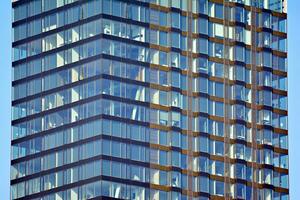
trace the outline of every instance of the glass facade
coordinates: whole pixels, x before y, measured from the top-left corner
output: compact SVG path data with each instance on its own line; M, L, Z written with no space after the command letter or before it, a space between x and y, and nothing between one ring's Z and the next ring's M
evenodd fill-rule
M15 0L11 2L13 10L13 51L11 171L11 199L58 200L79 200L105 197L121 199L150 200L182 200L232 199L289 200L288 176L287 75L287 16L285 0Z

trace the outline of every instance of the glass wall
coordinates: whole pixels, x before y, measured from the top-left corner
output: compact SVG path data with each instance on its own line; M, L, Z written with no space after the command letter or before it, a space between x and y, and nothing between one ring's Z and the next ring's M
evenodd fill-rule
M137 0L133 1L121 0L20 0L13 2L13 48L11 180L11 199L40 199L44 200L79 199L89 199L101 196L125 199L147 200L170 199L187 199L192 190L194 199L224 199L226 194L235 199L288 199L288 152L287 101L287 40L286 15L282 10L282 2L273 0L251 1L230 1L223 4L205 0Z

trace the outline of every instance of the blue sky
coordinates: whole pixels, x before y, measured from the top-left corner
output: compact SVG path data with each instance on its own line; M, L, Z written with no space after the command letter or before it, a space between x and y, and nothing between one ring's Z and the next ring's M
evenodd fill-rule
M1 0L0 7L0 77L0 115L0 199L7 200L9 199L9 195L10 161L10 115L11 88L10 90L11 82L11 37L11 0Z
M300 148L296 145L300 145L300 132L297 131L297 126L300 122L300 104L299 106L300 98L300 66L296 65L300 62L300 0L288 0L288 47L289 77L289 133L290 183L291 200L299 199L296 197L300 197L300 187L298 182L300 181L300 153L299 155ZM5 200L9 198L10 146L10 114L11 78L11 0L1 0L0 7L0 86L0 154L0 191L1 199Z
M299 152L300 142L300 131L299 133L300 119L299 115L300 113L300 65L299 67L300 59L300 20L300 0L288 0L288 80L289 110L289 145L290 179L290 200L297 200L300 196L299 181L300 183L300 156Z

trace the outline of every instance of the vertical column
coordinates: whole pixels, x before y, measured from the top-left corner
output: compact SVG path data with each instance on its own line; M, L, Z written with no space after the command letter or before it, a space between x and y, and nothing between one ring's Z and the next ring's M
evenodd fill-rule
M192 39L193 33L192 27L193 25L192 2L192 0L188 0L187 5L188 30L188 34L187 36L188 42L188 46L187 48L188 52L187 58L188 56L187 77L187 127L188 149L187 170L188 188L187 195L189 200L193 200L193 186L195 185L193 175L193 139L194 141L193 132L193 90L194 92L193 83L193 65L192 67L193 59L193 53L192 55L193 47L193 37Z
M251 9L251 133L252 137L251 142L252 168L252 180L251 184L252 190L252 199L255 200L258 198L257 183L258 171L256 162L257 160L257 135L256 137L257 131L257 114L256 110L257 108L256 103L257 99L256 94L257 96L257 69L256 62L257 48L256 43L257 45L257 23L256 25L257 19L256 20L257 14L257 1L255 0L252 2Z
M223 61L224 67L224 102L224 193L225 199L232 199L230 179L230 171L231 167L230 160L230 121L231 115L230 117L231 112L230 111L231 107L230 100L231 99L230 92L231 87L230 84L230 74L229 76L230 68L230 49L229 32L230 8L229 3L227 0L223 0L223 11L224 15L223 19L224 31L223 43L224 47L224 57Z

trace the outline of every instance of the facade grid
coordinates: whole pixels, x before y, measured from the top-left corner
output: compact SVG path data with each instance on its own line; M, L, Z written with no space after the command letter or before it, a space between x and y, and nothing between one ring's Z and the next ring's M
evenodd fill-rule
M222 199L289 200L287 102L287 24L286 1L282 0L13 0L12 4L13 12L13 50L11 170L11 200L73 200L96 199L174 200L184 199L195 200Z

